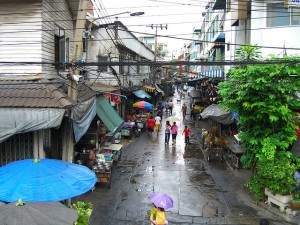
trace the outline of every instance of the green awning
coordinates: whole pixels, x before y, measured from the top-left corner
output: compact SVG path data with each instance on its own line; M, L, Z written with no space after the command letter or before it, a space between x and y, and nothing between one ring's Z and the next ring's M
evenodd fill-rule
M97 96L96 112L99 117L110 131L110 135L112 136L122 128L124 121L120 116L110 104L106 99L104 96Z

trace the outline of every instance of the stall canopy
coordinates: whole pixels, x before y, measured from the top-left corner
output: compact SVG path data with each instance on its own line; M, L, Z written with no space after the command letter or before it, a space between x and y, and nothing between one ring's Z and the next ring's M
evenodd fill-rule
M231 113L225 110L221 107L215 104L213 104L208 107L200 114L203 120L204 119L211 119L222 124L230 124L233 122L233 118Z
M149 99L152 97L150 95L143 90L136 90L138 91L134 91L133 94L139 98L143 99L148 98Z
M144 86L144 90L149 93L153 93L156 89L154 87L148 86Z
M198 98L202 95L200 95L200 90L191 90L190 95L189 93L190 97L194 98Z
M96 111L96 112L99 117L110 131L110 136L112 136L122 128L124 121L111 105L108 101L104 96L97 96Z
M84 134L85 134L89 127L96 114L96 97L94 97L88 100L77 104L72 110L73 127L74 133L75 143L77 143Z

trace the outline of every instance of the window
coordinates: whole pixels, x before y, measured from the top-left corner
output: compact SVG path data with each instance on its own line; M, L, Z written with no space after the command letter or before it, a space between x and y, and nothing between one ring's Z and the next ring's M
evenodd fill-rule
M66 47L67 49L70 47L66 46L65 32L62 28L58 27L55 29L54 40L54 57L55 63L59 63L67 61L66 60ZM56 65L56 68L60 67L58 66L60 65ZM69 52L67 55L69 56Z
M300 25L300 8L292 7L291 9L290 7L291 15L291 25Z
M287 8L284 8L284 3L282 2L283 3L278 3L268 4L267 7L267 25L268 27L281 26L285 26L289 25L289 18L290 16Z
M98 55L98 62L107 62L108 61L108 57L106 56L102 56ZM107 72L107 66L98 66L98 71L101 72Z
M270 27L281 26L300 25L300 8L295 7L285 8L283 3L274 3L272 4L268 4L267 9L267 26Z

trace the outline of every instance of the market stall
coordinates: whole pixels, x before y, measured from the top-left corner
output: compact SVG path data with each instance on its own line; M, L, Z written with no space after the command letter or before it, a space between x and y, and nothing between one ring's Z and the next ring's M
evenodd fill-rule
M111 185L112 173L113 155L110 153L101 153L103 152L96 154L96 161L92 169L95 173L97 178L97 183L101 183L106 184L110 189Z
M124 122L123 127L121 130L121 132L122 136L126 137L130 137L131 138L133 134L133 129L135 126L135 122Z
M146 131L147 117L147 115L145 114L140 114L136 115L137 119L136 122L138 127L144 132Z
M108 146L104 146L102 149L102 152L112 154L113 160L114 161L119 161L121 158L123 145L119 144L112 144Z

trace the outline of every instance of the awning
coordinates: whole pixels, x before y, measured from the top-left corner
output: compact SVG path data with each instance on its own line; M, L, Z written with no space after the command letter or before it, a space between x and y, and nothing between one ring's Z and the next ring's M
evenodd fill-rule
M164 95L164 91L156 84L155 83L156 91L162 94L163 97Z
M139 91L134 91L133 94L139 98L143 99L146 98L150 99L152 97L150 95L143 90L137 90Z
M155 88L153 87L148 86L144 86L144 90L149 93L153 93L155 90Z
M224 124L230 124L234 121L233 120L231 113L227 111L221 107L215 104L213 104L209 106L199 115L201 116L203 120L206 119L211 119L219 123Z
M79 103L74 107L73 107L71 116L73 121L73 126L75 143L77 143L81 138L87 131L90 125L96 114L96 99L95 97L86 101Z
M213 4L213 10L221 10L226 9L226 0L215 0L215 2Z
M213 42L225 42L225 33L219 33L217 37L215 38Z
M15 134L52 128L58 128L61 124L65 111L65 109L47 108L0 108L0 119L1 123L0 132L0 143L4 141Z
M200 77L204 77L217 78L224 78L224 71L222 70L212 70L208 71L199 73Z
M110 132L109 136L112 136L122 128L124 121L111 105L106 99L104 96L97 96L96 112L99 117L103 122L109 130Z

